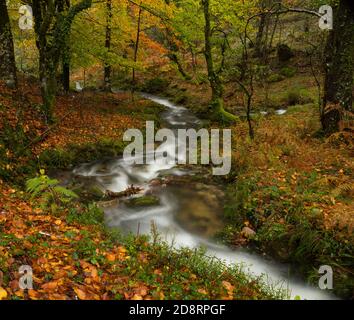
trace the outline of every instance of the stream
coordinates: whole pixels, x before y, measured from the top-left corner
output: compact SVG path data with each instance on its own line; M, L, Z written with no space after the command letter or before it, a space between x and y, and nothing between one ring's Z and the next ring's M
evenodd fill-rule
M237 263L243 266L244 271L257 276L264 275L267 282L274 286L288 289L291 297L299 296L303 299L335 299L333 295L307 284L301 279L289 275L289 265L281 264L245 249L232 249L218 244L212 239L212 235L217 231L222 229L222 206L218 200L222 195L222 191L215 186L200 183L179 185L162 182L169 177L174 177L178 180L191 178L199 172L192 168L163 163L157 163L150 165L131 165L121 158L100 161L88 164L84 164L74 169L75 176L92 179L105 188L114 192L124 191L131 185L138 186L144 189L145 194L155 195L159 200L158 205L150 206L131 207L121 203L105 208L105 218L108 226L118 228L125 233L151 234L151 223L153 222L162 239L172 244L176 248L183 247L196 248L200 246L204 247L208 256L214 256L230 264ZM201 122L187 109L181 106L177 106L165 99L143 93L143 97L165 107L165 111L161 113L161 119L164 126L173 130L185 128L197 128ZM164 145L164 152L171 154L175 145Z

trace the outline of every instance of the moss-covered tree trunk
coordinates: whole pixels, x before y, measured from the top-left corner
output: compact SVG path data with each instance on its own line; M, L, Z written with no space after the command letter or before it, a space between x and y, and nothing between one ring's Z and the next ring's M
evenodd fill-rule
M106 0L106 26L105 43L105 47L107 51L107 53L109 53L111 49L111 36L112 30L111 32L112 24L112 19L113 15L112 10L112 0ZM109 62L105 62L104 67L104 88L107 92L111 91L111 79L112 67L110 63Z
M62 11L60 9L63 5L64 0L46 0L33 0L28 3L32 4L35 25L36 41L39 53L39 73L41 85L41 91L43 103L43 110L48 122L53 122L53 109L55 102L57 87L56 76L59 65L64 52L67 45L72 23L77 14L91 6L93 0L83 0L77 3L66 10Z
M41 91L43 105L42 109L46 118L47 123L51 123L53 120L53 108L55 104L56 93L57 87L57 82L56 73L57 67L50 57L48 57L48 52L44 49L46 45L42 42L46 40L44 39L40 40L41 44L38 45L39 51L39 72Z
M70 46L68 45L66 46L65 47L63 52L62 63L62 84L64 92L68 93L70 89L70 60L71 56L70 51Z
M138 18L137 22L137 26L136 39L134 49L134 61L136 64L138 57L138 53L140 42L141 27L142 17L142 9L143 8L139 7ZM134 90L136 83L136 74L135 69L133 66L132 73L132 86Z
M205 23L204 33L205 37L205 46L204 53L207 67L208 77L210 85L212 92L212 96L210 105L212 114L212 116L215 120L226 121L234 121L238 119L238 117L224 110L223 95L223 86L218 72L215 71L212 50L212 32L211 23L210 4L210 0L202 0L201 2L203 7Z
M333 25L333 29L330 33L327 44L326 53L326 66L324 105L322 117L322 125L326 134L330 134L340 130L340 123L344 116L352 112L353 96L352 98L353 82L354 60L354 5L351 0L341 0L335 10Z
M66 41L65 45L62 52L62 73L61 75L62 87L65 93L68 93L70 90L70 67L71 53L70 48L69 41ZM59 12L64 12L64 11L69 9L70 7L70 0L66 0L64 1L60 1L60 5Z
M10 21L8 13L6 4L6 0L0 0L0 79L5 80L9 86L16 86L17 81L16 74L16 69L14 53L13 39L11 30Z

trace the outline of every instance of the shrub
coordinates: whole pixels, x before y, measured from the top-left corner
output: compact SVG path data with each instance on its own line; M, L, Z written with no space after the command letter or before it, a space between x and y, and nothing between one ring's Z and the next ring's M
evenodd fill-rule
M280 75L281 75L288 78L293 77L296 73L296 69L292 67L283 67L280 71Z
M39 160L41 164L46 165L50 167L62 168L66 168L70 167L71 163L73 162L74 156L71 152L61 149L47 149L42 152L39 157Z
M301 94L299 90L293 89L286 93L286 98L285 98L287 106L292 106L294 105L301 104Z
M66 218L67 222L70 224L74 222L76 222L82 225L99 225L103 222L104 218L104 216L103 211L94 204L90 204L82 210L78 210L75 208L70 208L70 210Z
M280 62L285 62L289 61L293 56L294 58L294 54L293 52L289 46L285 44L279 44L277 48L277 52L278 58Z
M34 174L33 163L31 160L23 161L19 161L20 158L32 155L31 154L30 148L24 147L29 144L35 137L25 132L24 126L20 121L13 126L9 123L6 118L1 120L0 127L0 178L8 181L12 181L21 184L22 176L26 174Z
M267 82L272 83L280 82L280 81L284 80L284 76L279 74L272 74L267 78Z
M288 106L301 105L309 103L313 103L313 99L308 92L304 89L301 89L296 88L289 90L286 94L284 103Z
M126 143L110 139L104 139L94 144L90 143L82 145L69 144L67 148L63 149L51 149L43 151L39 157L40 164L44 167L65 169L79 164L92 161L103 158L112 158L122 154Z
M142 90L148 93L156 93L163 92L167 89L168 85L168 82L165 80L159 77L148 80L144 85L143 84Z

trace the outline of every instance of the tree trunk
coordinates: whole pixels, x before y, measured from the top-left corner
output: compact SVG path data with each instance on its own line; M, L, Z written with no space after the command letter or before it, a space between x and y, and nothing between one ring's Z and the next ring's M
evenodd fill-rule
M62 66L62 80L63 90L67 93L69 92L70 88L70 49L68 45L65 49L65 52L63 57Z
M139 45L140 41L141 23L142 12L142 8L140 7L139 9L137 27L137 31L135 44L134 51L134 62L137 62ZM135 69L133 66L132 75L132 83L133 87L134 87L136 83L136 78Z
M267 15L268 14L265 13L261 14L255 43L255 53L257 57L261 57L263 56L264 44L264 31L266 24Z
M340 124L346 114L350 114L352 110L353 96L352 98L354 63L354 12L353 5L350 0L341 0L338 6L335 10L333 25L333 30L331 31L327 41L326 58L325 90L323 108L323 113L321 118L323 128L326 134L330 134L340 130Z
M106 50L107 48L107 53L109 53L111 48L111 34L112 14L112 0L106 0L106 11L107 9L106 18L106 28L105 45ZM111 64L106 62L104 68L104 86L106 91L111 91L111 73L112 69Z
M210 0L202 0L205 22L204 34L205 36L205 46L204 53L207 66L208 77L210 85L212 92L212 96L210 106L212 112L212 116L215 120L228 121L235 121L239 118L236 116L231 114L224 110L223 97L223 86L220 78L218 72L215 71L212 50L211 38L212 36L211 22L210 9Z
M184 80L188 80L187 81L192 79L185 71L178 57L176 52L172 52L168 54L168 57L172 63L173 62L177 67L178 71L182 76Z
M64 92L68 93L70 89L70 60L71 56L70 49L69 41L66 41L66 43L63 50L62 65L62 79L61 79ZM70 0L66 0L65 3L63 1L60 8L61 12L64 11L64 5L68 10L70 7Z
M38 41L39 55L39 73L41 88L41 93L43 104L42 109L47 123L53 123L53 108L55 104L57 84L56 73L57 68L54 65L50 58L48 58L48 54L45 48L45 40L42 36Z
M64 12L60 12L60 8L62 1L57 2L36 0L31 1L35 23L34 27L36 35L36 43L39 53L39 73L41 85L41 91L43 103L43 109L47 122L53 122L53 110L55 102L57 87L56 74L66 46L67 45L72 23L77 14L91 6L93 0L82 0L69 8Z
M13 40L9 18L6 4L6 0L0 0L0 62L0 79L5 80L7 84L14 87L17 85L16 68L14 52Z
M180 60L178 56L178 53L179 49L177 44L175 40L174 39L174 35L169 28L170 27L166 27L165 32L166 33L167 47L169 51L168 55L167 55L171 62L172 62L176 65L179 72L185 80L191 80L192 78L184 69ZM192 64L194 60L192 56Z

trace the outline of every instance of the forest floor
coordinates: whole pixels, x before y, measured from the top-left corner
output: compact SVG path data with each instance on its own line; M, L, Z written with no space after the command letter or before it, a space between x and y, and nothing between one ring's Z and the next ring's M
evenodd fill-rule
M315 81L309 70L298 68L299 72L278 78L278 73L272 75L276 80L256 86L253 107L253 125L256 137L253 141L249 138L247 122L240 122L232 127L233 145L232 173L224 178L223 184L228 186L224 214L227 225L219 237L232 246L249 246L269 255L277 260L293 264L294 272L302 274L311 282L318 284L318 270L321 265L329 265L333 267L334 275L334 292L343 297L354 297L354 177L354 148L353 131L343 131L326 138L322 133L317 102L318 95ZM176 102L188 106L202 117L208 102L207 98L208 84L185 83L185 81L167 76L158 81L170 83L164 93ZM229 84L225 89L225 104L229 111L245 117L242 94ZM274 114L277 109L287 110L286 114L280 115ZM250 229L256 233L251 237L244 236ZM262 115L258 111L267 111L268 115Z
M154 242L148 242L146 237L124 237L111 230L107 230L103 224L103 212L92 204L84 204L77 201L54 208L40 206L41 198L31 198L24 188L26 180L35 176L41 168L64 167L108 155L112 156L121 152L123 146L114 140L120 140L124 131L129 128L141 128L146 119L155 119L159 109L148 102L137 98L134 102L129 94L110 94L83 92L58 97L55 110L57 122L52 126L47 126L41 121L40 102L38 87L28 82L22 82L19 91L12 91L0 85L0 116L2 120L0 143L0 299L168 299L265 299L284 298L284 293L272 289L265 285L262 279L252 279L238 269L226 270L222 264L206 258L202 251L174 250L154 238ZM22 290L19 285L21 278L19 268L24 265L31 266L33 273L33 290Z
M120 141L124 131L129 128L141 128L147 119L158 121L159 108L151 103L125 93L109 94L88 91L58 97L55 113L58 120L53 127L44 126L38 106L40 98L37 86L24 82L20 93L0 87L1 118L6 119L0 148L1 199L0 204L0 249L3 253L0 262L0 285L2 294L8 298L69 299L167 299L172 298L211 299L218 298L255 299L284 297L262 284L261 280L251 280L238 270L225 274L222 266L211 267L202 254L172 252L162 244L148 244L144 238L125 238L113 235L101 225L102 216L97 208L82 203L55 213L40 209L24 190L23 180L35 176L41 168L65 168L102 157L120 154L124 146ZM256 88L255 110L267 110L269 115L254 115L255 140L249 140L247 124L241 122L233 125L233 171L221 181L227 188L224 216L228 227L218 236L231 246L250 246L281 261L293 263L294 269L316 284L318 280L318 270L321 265L331 265L334 270L334 293L344 297L354 297L353 254L354 250L353 157L353 138L350 132L341 132L330 137L321 136L314 80L305 71L269 83L265 93L265 87ZM167 76L166 78L146 82L144 90L169 96L176 102L188 106L202 117L208 101L206 84L189 83ZM18 289L18 267L23 264L33 265L35 289L27 292ZM226 107L233 112L243 115L241 95L231 85L226 87ZM276 109L286 109L287 113L281 116L273 114ZM244 227L251 229L256 233L252 237L246 236ZM188 263L190 254L203 263Z

